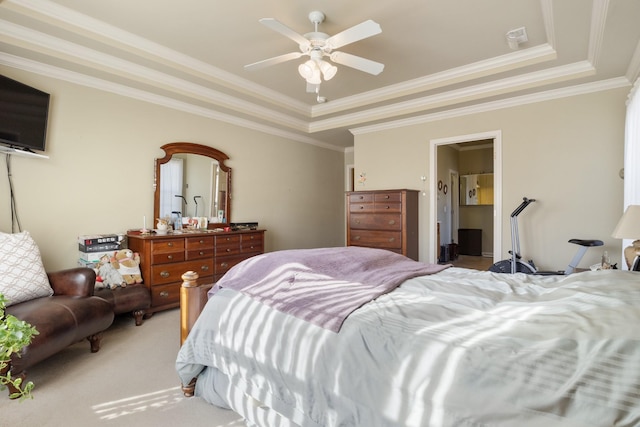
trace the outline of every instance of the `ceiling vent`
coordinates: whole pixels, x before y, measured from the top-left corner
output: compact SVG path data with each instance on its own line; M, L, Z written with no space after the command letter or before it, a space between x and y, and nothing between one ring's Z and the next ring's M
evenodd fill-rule
M519 45L528 41L528 39L525 26L520 28L514 29L506 33L505 37L510 48L514 50L519 48Z

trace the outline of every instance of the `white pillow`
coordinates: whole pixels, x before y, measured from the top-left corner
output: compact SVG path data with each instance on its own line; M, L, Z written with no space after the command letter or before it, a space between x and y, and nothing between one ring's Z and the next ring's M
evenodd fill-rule
M24 232L13 234L0 233L0 292L5 296L8 306L41 297L51 296L53 292L43 265L38 247L28 232Z

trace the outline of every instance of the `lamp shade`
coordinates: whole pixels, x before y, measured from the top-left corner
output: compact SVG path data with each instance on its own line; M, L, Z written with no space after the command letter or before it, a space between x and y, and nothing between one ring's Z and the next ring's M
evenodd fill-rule
M327 81L334 77L337 72L337 67L325 61L321 60L319 63L320 68L322 72L324 79Z
M317 68L317 67L316 63L312 60L308 60L302 64L298 67L299 74L305 79L309 79L313 76L314 72Z
M612 237L623 239L640 239L640 205L629 205L613 232Z

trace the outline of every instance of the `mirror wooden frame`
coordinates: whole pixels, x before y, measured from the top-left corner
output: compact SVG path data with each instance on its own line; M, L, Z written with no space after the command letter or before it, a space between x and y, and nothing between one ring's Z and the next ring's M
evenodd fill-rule
M210 223L209 227L225 226L230 222L231 214L231 181L232 169L225 164L225 160L230 159L226 154L212 147L194 143L186 142L175 142L166 144L160 147L165 152L165 156L161 158L155 159L154 182L154 218L159 218L160 208L160 171L161 165L166 163L171 159L174 154L196 154L208 157L218 161L220 169L227 173L227 189L225 197L225 213L226 223Z

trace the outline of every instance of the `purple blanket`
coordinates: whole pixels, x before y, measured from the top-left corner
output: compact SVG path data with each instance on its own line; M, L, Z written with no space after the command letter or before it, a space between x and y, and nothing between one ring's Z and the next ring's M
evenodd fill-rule
M403 256L384 250L351 246L344 247L279 251L256 256L242 262L231 269L217 283L215 288L229 288L239 291L280 311L297 317L337 333L347 316L362 305L395 288L409 278L436 273L448 267L443 265L427 264L414 261Z

